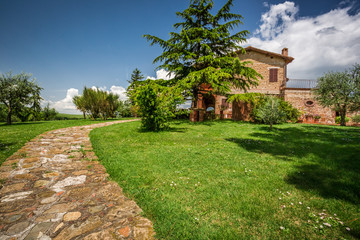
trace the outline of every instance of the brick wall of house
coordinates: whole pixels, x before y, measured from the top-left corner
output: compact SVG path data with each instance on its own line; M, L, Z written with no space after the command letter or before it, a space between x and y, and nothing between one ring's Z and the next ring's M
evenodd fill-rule
M263 76L263 79L259 79L259 84L257 87L253 87L247 92L256 92L266 94L273 94L280 95L282 87L285 82L286 61L282 58L277 56L273 56L260 53L253 51L249 51L245 54L239 54L238 56L241 61L251 61L252 63L248 65L254 69ZM278 68L278 82L269 82L269 73L271 68ZM236 89L232 89L231 94L238 94L245 92L242 90Z
M314 95L310 89L284 89L284 100L290 103L296 108L303 112L304 121L306 121L306 115L310 116L321 115L320 123L331 124L335 124L335 112L329 108L325 108L318 104L315 99ZM312 122L311 117L308 117L308 121ZM314 104L309 104L311 100Z
M221 106L223 105L223 101L225 101L228 99L224 96L218 95L216 96L215 97L215 115L220 115L221 113ZM227 108L226 109L222 111L223 116L222 117L226 119L231 119L232 117L232 105L233 104L229 103Z

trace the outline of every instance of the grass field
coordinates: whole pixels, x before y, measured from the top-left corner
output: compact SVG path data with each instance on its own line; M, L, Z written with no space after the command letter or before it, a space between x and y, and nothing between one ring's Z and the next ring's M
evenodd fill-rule
M7 125L4 123L0 123L0 166L6 158L10 156L24 145L28 141L32 139L38 135L44 132L56 129L75 126L86 125L90 124L99 123L103 121L93 121L88 119L86 120L80 119L82 120L68 120L50 121L32 122L18 123L14 123L11 125Z
M75 120L78 119L83 119L83 115L82 114L78 115L80 114L71 114L59 113L58 112L57 117L69 119Z
M360 128L296 124L287 124L276 126L273 132L268 132L268 126L237 122L223 121L198 124L191 124L184 122L174 122L169 131L155 133L141 131L139 122L119 124L93 130L90 134L94 149L113 180L117 181L127 195L135 200L144 211L144 215L153 221L158 238L163 239L356 239L360 237Z

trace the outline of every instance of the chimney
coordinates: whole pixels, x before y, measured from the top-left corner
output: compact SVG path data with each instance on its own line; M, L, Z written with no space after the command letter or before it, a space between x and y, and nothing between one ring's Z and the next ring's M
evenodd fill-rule
M282 51L282 55L287 56L288 56L288 48L283 48Z

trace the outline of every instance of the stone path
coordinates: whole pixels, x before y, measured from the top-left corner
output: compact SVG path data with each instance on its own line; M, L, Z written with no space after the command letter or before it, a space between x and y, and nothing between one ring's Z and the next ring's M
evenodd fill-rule
M101 239L152 239L154 234L151 221L141 216L141 210L134 201L127 198L122 194L122 190L116 183L107 180L108 176L104 167L100 164L92 150L88 135L92 129L126 121L116 121L77 127L68 128L51 131L40 135L29 142L16 153L7 159L0 168L0 216L0 240L31 239L49 240L86 239L84 240Z

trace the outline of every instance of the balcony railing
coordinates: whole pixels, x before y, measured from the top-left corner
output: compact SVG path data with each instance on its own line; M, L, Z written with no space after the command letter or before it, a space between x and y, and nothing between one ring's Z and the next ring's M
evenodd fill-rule
M304 88L309 89L316 88L317 84L317 80L301 79L289 79L286 83L286 87L289 88Z

